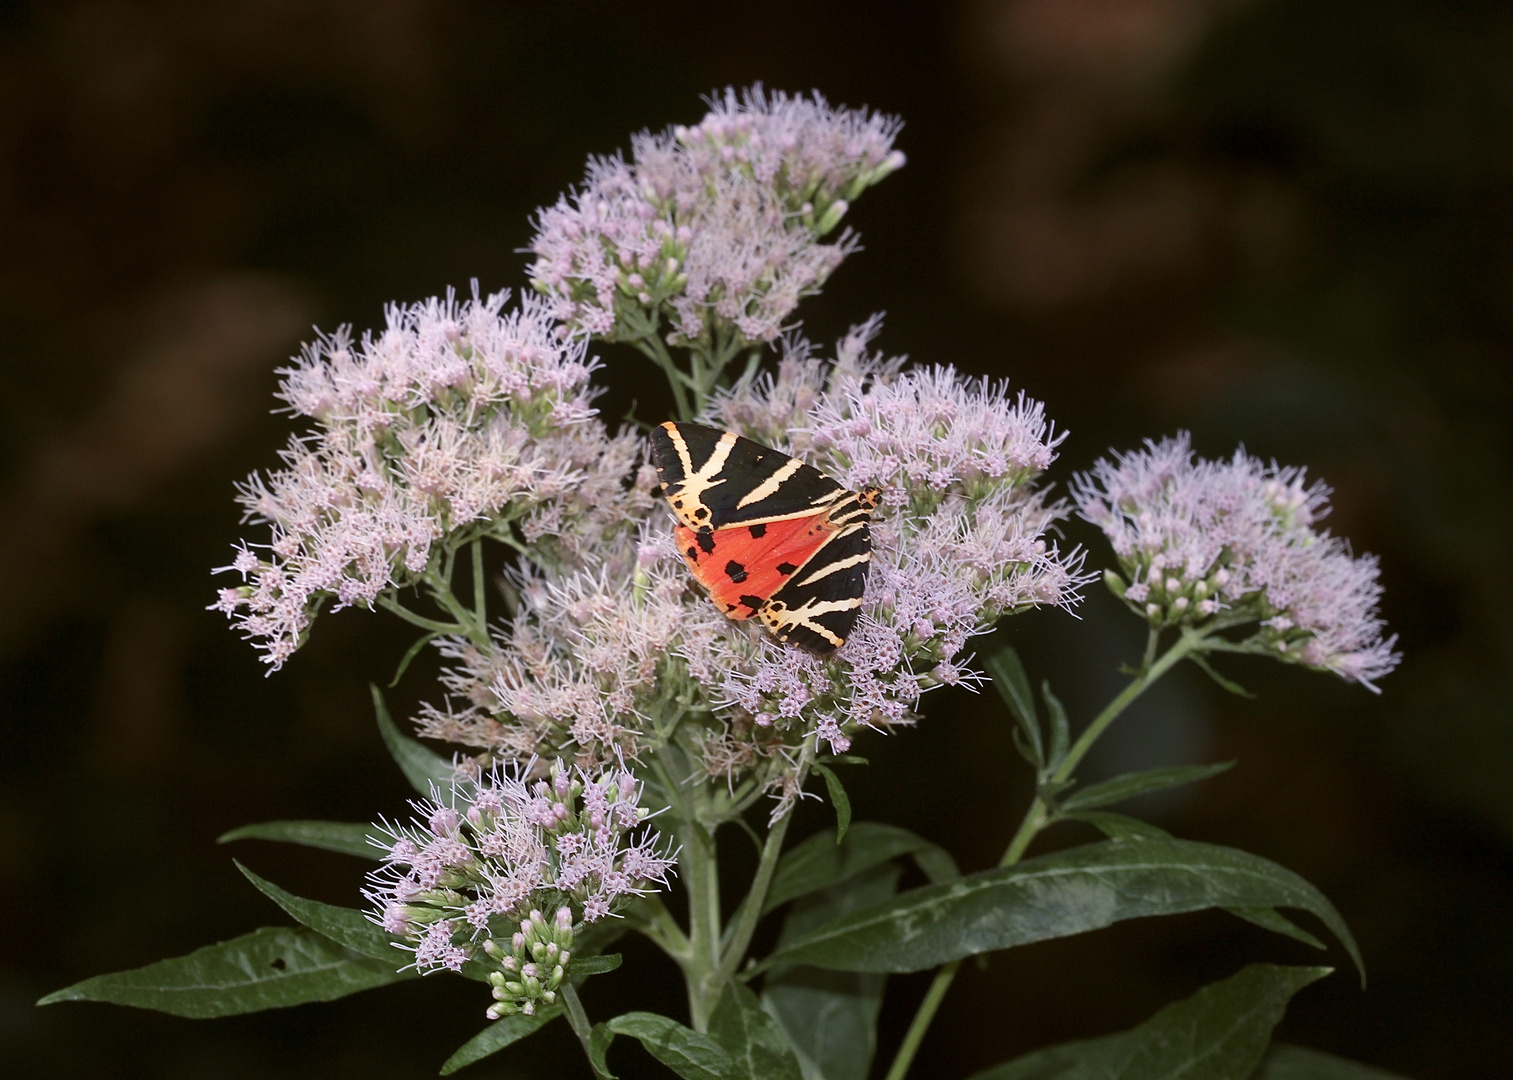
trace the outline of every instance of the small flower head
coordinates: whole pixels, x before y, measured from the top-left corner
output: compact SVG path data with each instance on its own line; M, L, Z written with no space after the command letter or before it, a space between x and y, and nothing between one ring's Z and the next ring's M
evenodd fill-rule
M215 604L264 650L274 670L301 644L318 609L372 605L392 590L413 583L430 568L441 541L477 536L511 536L516 526L531 540L547 535L568 556L581 539L594 537L608 524L604 508L625 503L608 495L634 466L634 441L609 438L592 410L591 363L581 342L562 340L540 300L528 299L518 311L504 312L505 293L459 303L451 296L389 310L386 330L353 343L345 329L314 344L286 371L280 394L293 412L314 421L314 431L291 440L281 469L251 478L239 492L248 519L268 524L271 533L263 544L239 544L230 570L241 575L242 585L222 590Z
M370 918L399 940L420 970L459 970L482 951L499 965L490 976L496 1002L491 1015L526 1012L552 1002L571 961L574 926L611 914L629 898L665 884L674 860L661 852L657 834L642 826L641 785L623 768L593 774L557 763L541 779L529 780L534 762L522 767L497 767L476 782L456 782L446 795L415 803L416 819L408 824L379 826L390 841L382 868L372 874L365 894L373 905Z
M1155 627L1257 625L1246 645L1284 660L1335 673L1375 690L1374 681L1392 670L1400 660L1377 612L1381 591L1375 557L1354 557L1344 541L1314 527L1328 511L1328 488L1321 483L1307 484L1303 470L1266 464L1239 451L1227 462L1195 458L1186 432L1098 462L1091 472L1078 477L1073 493L1082 516L1105 531L1121 567L1104 575L1111 589Z
M829 244L820 241L837 227L851 200L903 164L903 156L892 148L898 122L863 110L835 109L820 98L765 93L759 86L740 96L728 90L700 124L634 138L630 162L618 157L591 160L583 185L539 213L531 277L567 330L617 340L638 340L656 332L660 319L671 321L675 342L707 342L725 335L747 343L773 341L801 298L816 291L856 244L847 232Z

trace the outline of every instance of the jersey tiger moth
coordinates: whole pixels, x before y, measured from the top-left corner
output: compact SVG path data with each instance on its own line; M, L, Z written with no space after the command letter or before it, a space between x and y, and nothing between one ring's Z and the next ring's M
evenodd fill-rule
M855 626L861 604L871 552L868 523L882 493L873 487L855 493L804 462L730 432L688 422L666 422L651 432L652 459L660 478L660 489L679 521L674 537L684 561L718 607L733 620L755 617L779 640L824 656L842 645Z

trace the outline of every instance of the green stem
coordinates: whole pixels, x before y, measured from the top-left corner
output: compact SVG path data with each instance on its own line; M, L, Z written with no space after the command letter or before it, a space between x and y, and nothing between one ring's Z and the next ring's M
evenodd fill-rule
M1064 760L1052 776L1053 781L1062 782L1067 780L1095 742L1120 714L1152 684L1205 640L1203 634L1185 628L1178 641L1153 663L1149 665L1117 696L1094 719L1075 742Z
M564 1004L567 1018L585 1053L597 1080L609 1080L595 1065L591 1047L592 1027L575 989L570 982L564 982L560 989Z
M680 420L692 419L693 413L689 406L685 385L687 378L674 362L654 329L650 333L633 341L635 347L659 366L667 377L673 393L676 408Z
M1140 673L1098 714L1072 746L1066 757L1050 778L1054 782L1065 782L1101 735L1124 710L1168 670L1205 641L1204 634L1184 629L1180 638L1167 652L1153 662L1149 660L1157 636L1154 629L1147 645L1147 660ZM961 961L952 961L939 969L916 1013L885 1080L903 1080L926 1032L956 975ZM1013 865L1020 860L1037 834L1051 822L1051 807L1042 795L1037 793L999 864L1001 868Z
M438 634L453 636L466 636L468 628L460 623L446 623L424 617L407 609L393 597L381 596L378 600L379 605L410 623Z
M794 805L790 805L780 818L770 827L763 847L759 864L735 929L719 965L714 974L710 993L717 999L723 986L735 973L744 957L762 913L762 909L782 850L785 835L793 816Z
M709 994L709 984L720 964L720 908L718 886L718 866L713 837L698 821L686 820L682 832L683 841L679 861L689 902L688 956L684 966L692 1025L696 1031L705 1032L714 1006Z
M484 561L481 539L475 539L471 545L474 603L474 617L479 626L487 626L486 601L486 585L484 573Z
M957 960L942 966L937 972L911 1024L887 1074L885 1080L902 1080L909 1068L927 1029L944 998L961 963Z

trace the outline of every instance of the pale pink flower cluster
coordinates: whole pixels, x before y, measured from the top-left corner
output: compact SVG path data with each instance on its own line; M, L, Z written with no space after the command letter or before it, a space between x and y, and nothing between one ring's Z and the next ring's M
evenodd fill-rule
M788 797L799 745L816 735L840 752L860 727L887 728L912 722L922 694L934 686L977 681L964 655L969 639L1006 614L1044 604L1071 605L1084 581L1078 552L1062 553L1045 536L1067 511L1036 484L1057 443L1038 404L942 367L903 371L902 362L867 353L876 320L843 338L834 364L818 360L807 343L789 339L778 373L720 399L711 420L803 457L827 473L855 484L877 483L888 492L872 526L874 550L862 615L847 644L826 660L777 643L754 623L727 620L694 584L671 541L672 514L653 514L638 537L626 532L599 546L598 565L575 571L528 570L517 579L521 610L487 650L457 639L442 645L454 665L443 676L450 695L445 707L427 707L420 719L421 733L507 757L565 753L587 767L634 756L666 721L669 700L701 719L695 738L706 774L733 783L748 777Z
M660 525L656 531L624 534L602 545L591 567L575 571L525 569L517 575L520 609L507 626L494 630L493 647L485 651L463 640L447 639L440 647L453 664L441 676L450 695L444 707L424 706L418 721L421 734L512 758L541 754L567 754L587 768L638 755L648 719L661 711L669 686L706 673L710 640L727 632L728 621L706 600L695 595L681 561L638 557L638 547L650 548L658 541L670 552L670 528Z
M710 102L711 110L696 127L674 127L673 135L688 150L707 178L725 171L740 171L775 192L788 210L799 213L821 236L832 228L846 208L833 209L838 200L852 200L905 163L905 156L892 146L902 125L896 118L866 111L832 107L816 92L812 97L765 91L759 83L740 96L732 88Z
M413 954L415 968L459 970L493 939L509 940L518 923L534 910L568 908L573 918L589 924L611 914L631 898L663 886L676 861L662 850L656 832L640 826L647 812L640 808L641 784L621 767L592 773L558 763L543 780L527 781L533 764L497 767L474 782L458 781L444 797L434 790L430 800L413 803L417 817L408 824L380 823L379 830L389 838L383 866L371 874L364 894L374 906L370 918Z
M385 330L354 343L345 329L314 344L285 372L280 394L294 413L315 420L315 430L291 440L280 469L251 477L239 492L248 519L271 526L266 542L240 544L231 567L245 584L222 590L217 603L260 648L275 670L296 650L323 604L371 606L387 592L431 573L444 549L483 535L512 541L515 525L530 542L549 537L564 557L594 542L629 510L620 491L640 452L634 437L610 438L595 417L584 342L561 339L543 302L528 297L518 310L504 312L504 293L459 303L453 297L388 308Z
M815 359L806 343L790 340L777 374L727 396L715 406L715 421L799 455L854 489L875 484L885 492L872 526L873 553L861 617L854 633L832 659L821 661L763 641L753 664L731 665L725 681L725 699L761 724L798 721L840 753L860 726L886 727L911 721L922 693L931 687L977 679L961 655L972 638L1009 613L1040 605L1072 605L1084 578L1080 552L1061 553L1045 535L1067 512L1036 484L1062 437L1052 431L1038 402L1008 395L1004 386L963 378L948 366L910 369L865 351L879 324L874 319L840 341L834 365Z
M774 340L801 298L816 291L856 244L847 233L828 245L819 240L837 225L850 200L904 163L892 146L898 122L865 111L832 108L821 99L764 94L759 86L740 98L729 90L699 126L636 136L629 163L619 157L591 159L583 185L538 214L531 278L566 329L617 340L637 340L653 334L664 317L673 325L670 341L709 343L718 338L750 343Z
M1105 531L1119 560L1122 576L1109 577L1111 587L1156 627L1255 624L1259 627L1248 643L1282 659L1333 672L1375 690L1373 682L1397 667L1396 638L1383 639L1384 624L1377 612L1381 591L1376 558L1353 556L1346 541L1314 527L1327 512L1329 489L1320 482L1307 486L1303 469L1266 464L1238 450L1228 462L1195 458L1186 432L1175 437L1146 443L1145 448L1099 461L1090 473L1079 476L1072 490L1082 516Z

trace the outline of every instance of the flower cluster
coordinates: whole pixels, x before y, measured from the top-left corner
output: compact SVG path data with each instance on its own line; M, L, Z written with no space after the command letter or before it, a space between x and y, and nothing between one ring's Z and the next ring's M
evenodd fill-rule
M418 818L409 825L383 823L379 827L390 840L382 869L372 873L366 895L375 908L372 918L412 953L418 970L460 969L482 950L498 963L500 979L492 979L499 1013L533 1010L538 1003L549 1003L572 959L567 952L575 921L594 922L655 885L664 885L674 860L659 851L659 839L650 829L634 832L648 813L640 807L641 785L627 770L615 768L596 775L556 762L545 779L529 782L533 764L495 768L475 782L456 782L445 802L435 791L430 801L414 803ZM555 922L549 927L538 912L556 910Z
M1385 639L1377 608L1381 590L1375 557L1354 557L1344 541L1314 527L1327 512L1329 489L1320 483L1306 485L1303 469L1267 465L1239 450L1228 462L1194 458L1186 432L1098 462L1090 473L1078 477L1073 493L1082 516L1105 531L1119 559L1121 574L1107 574L1110 587L1155 627L1259 624L1247 645L1285 660L1336 673L1368 687L1396 666L1395 638Z
M422 713L421 732L506 757L571 754L584 768L639 754L676 702L676 714L699 716L693 735L705 773L731 782L754 775L771 790L790 795L799 745L816 733L838 752L863 725L882 729L911 722L924 691L977 678L962 655L969 639L1006 614L1041 604L1071 604L1082 581L1079 553L1060 553L1045 534L1067 512L1035 484L1058 444L1037 403L943 367L903 371L901 362L867 354L875 320L842 339L834 364L816 359L807 343L790 338L778 372L717 401L710 420L804 458L847 484L878 484L887 494L872 524L873 554L861 618L846 645L825 660L778 644L752 622L731 622L695 587L671 541L672 514L654 515L637 534L623 533L599 549L600 565L572 572L528 570L518 576L521 610L486 650L464 640L447 641L449 703Z
M1067 512L1035 485L1061 440L1049 427L1039 403L1007 394L1005 386L964 378L949 366L902 370L902 363L866 352L879 324L874 319L841 340L834 365L817 361L806 344L791 340L777 374L725 398L715 408L718 422L799 455L853 488L876 486L885 492L872 527L873 553L862 615L853 634L832 660L802 659L765 641L754 666L731 667L724 686L727 699L765 724L801 716L839 753L850 744L846 733L860 726L884 727L908 721L925 689L975 678L960 657L971 635L983 632L1005 614L1042 604L1071 605L1082 582L1079 552L1061 553L1044 535Z
M248 518L272 526L268 542L240 545L229 569L241 573L244 585L221 590L217 604L260 646L275 670L296 649L322 604L371 606L387 592L434 574L444 552L481 535L509 540L515 527L530 541L549 536L563 557L594 543L630 511L620 489L640 450L633 437L610 438L594 416L589 379L595 365L585 357L584 343L562 340L541 300L530 299L506 314L504 293L459 303L453 297L388 308L386 330L355 344L345 329L318 341L285 373L280 395L294 413L315 420L315 431L292 439L279 470L249 479L239 494Z
M582 186L539 213L530 276L566 328L616 340L639 340L655 334L662 317L673 323L673 342L767 342L774 339L801 298L816 291L856 244L847 233L828 245L819 240L834 230L853 198L903 164L903 155L891 148L898 122L863 110L833 109L823 98L766 94L758 86L739 98L729 90L700 124L634 138L630 163L618 157L591 160Z

